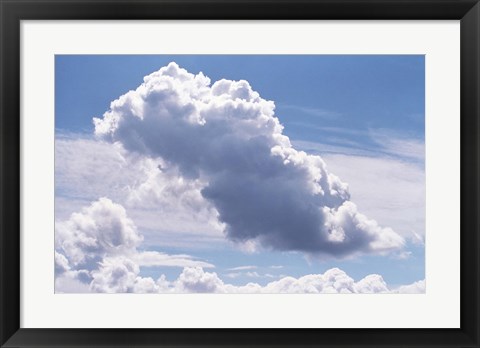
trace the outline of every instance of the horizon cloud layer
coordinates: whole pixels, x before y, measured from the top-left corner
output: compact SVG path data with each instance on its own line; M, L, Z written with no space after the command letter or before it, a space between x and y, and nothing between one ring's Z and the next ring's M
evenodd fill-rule
M137 248L142 240L142 236L122 206L106 198L102 198L79 211L71 215L69 219L58 224L56 228L55 273L55 293L77 293L81 292L98 293L425 293L425 281L423 280L391 290L379 274L371 274L356 282L342 270L338 268L329 269L322 274L310 274L297 278L285 276L264 286L254 283L238 286L226 283L215 272L207 272L203 269L215 266L187 255L170 255L156 251L139 251ZM141 268L151 266L180 267L184 269L175 280L169 282L163 274L156 280L141 275ZM253 266L236 267L236 271L249 269Z

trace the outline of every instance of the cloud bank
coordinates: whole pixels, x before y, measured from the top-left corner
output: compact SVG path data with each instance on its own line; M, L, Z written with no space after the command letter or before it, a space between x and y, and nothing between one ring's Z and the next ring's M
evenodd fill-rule
M339 257L348 257L364 253L381 254L400 249L404 246L405 240L390 228L385 228L358 212L355 204L351 202L347 185L328 170L322 158L294 149L274 113L274 103L261 98L246 81L219 80L211 85L209 79L201 73L194 75L172 63L144 78L144 83L111 103L110 109L100 118L94 118L95 132L100 139L122 145L128 151L159 160L160 170L176 171L184 180L197 182L201 197L214 207L228 239L240 243L252 243L276 250L301 251L311 255Z
M322 274L311 274L299 278L285 277L262 286L256 283L249 283L243 286L237 286L226 283L214 272L206 272L203 268L213 268L212 264L198 260L188 255L170 255L155 251L139 251L138 247L142 240L142 235L138 232L134 223L127 215L123 207L106 198L102 198L72 215L69 219L56 224L55 279L55 292L137 293L393 293L421 293L425 291L425 282L421 281L392 290L387 285L380 275L370 275L356 282L343 271L337 268L331 269ZM157 279L141 276L141 267L153 267L151 266L182 267L183 270L176 280L168 281L164 275ZM241 266L231 269L237 271L254 270L256 266Z

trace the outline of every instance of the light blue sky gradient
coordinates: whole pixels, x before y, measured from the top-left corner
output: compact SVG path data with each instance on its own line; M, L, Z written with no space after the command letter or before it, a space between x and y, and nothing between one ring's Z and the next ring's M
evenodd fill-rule
M423 144L425 131L425 56L415 55L231 55L60 55L55 57L55 125L58 133L93 134L92 117L101 117L113 100L142 83L143 77L174 61L192 73L202 72L214 82L220 79L247 80L262 98L275 101L276 115L285 128L284 132L295 145L311 153L357 155L382 158L387 157L424 169L423 154L412 148L411 144ZM215 271L223 279L233 284L244 284L250 281L264 284L274 279L266 277L257 278L245 275L230 279L226 276L229 268L245 265L257 266L253 270L260 274L300 276L313 273L322 273L329 268L338 267L357 280L371 273L380 273L390 286L412 283L425 277L424 246L409 243L406 249L411 253L410 257L401 259L384 256L364 256L356 259L339 261L307 259L300 253L269 251L253 254L247 254L232 247L219 250L188 250L177 248L162 248L161 251L173 254L186 253L215 264ZM163 273L171 280L182 271L177 268L144 268L141 275L157 277ZM389 143L393 138L408 142L408 147L396 146L399 142ZM404 224L410 223L407 215Z

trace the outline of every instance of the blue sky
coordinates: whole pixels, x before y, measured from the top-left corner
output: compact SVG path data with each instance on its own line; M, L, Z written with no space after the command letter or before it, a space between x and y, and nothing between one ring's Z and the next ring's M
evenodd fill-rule
M290 136L305 139L316 139L319 133L301 124L305 123L320 127L334 127L355 130L367 130L372 127L389 129L422 139L424 135L424 56L413 55L373 56L368 55L275 56L219 56L215 55L191 56L140 56L84 55L65 56L56 56L56 110L56 127L63 130L93 132L92 115L102 115L114 99L140 84L146 75L173 61L193 73L203 72L214 81L224 78L235 80L245 79L265 98L276 102L277 115L286 126L285 132Z
M173 61L194 75L202 72L214 82L221 79L244 80L264 99L275 101L275 115L284 127L283 134L287 135L296 149L322 156L330 170L350 185L351 200L358 205L360 211L383 226L391 227L405 238L406 246L399 255L365 255L343 259L315 258L298 251L281 251L266 247L259 252L249 253L236 247L235 243L223 244L181 246L153 242L151 228L138 227L146 239L139 249L156 250L170 254L186 254L215 265L214 271L226 282L239 286L252 281L262 285L286 275L296 277L323 272L337 266L357 281L372 273L380 274L389 286L394 287L424 279L424 204L408 193L424 192L424 145L425 65L424 56L392 55L306 55L251 56L235 55L156 56L146 55L61 55L55 57L55 120L57 137L65 136L69 139L92 138L95 130L92 117L101 117L109 108L112 101L141 84L144 77ZM62 198L62 212L57 212L57 218L65 219L88 199L72 193L56 181L57 198ZM178 267L141 267L141 275L155 278L162 274L173 280L183 271ZM390 184L387 176L393 169L394 173ZM239 266L245 270L231 271Z

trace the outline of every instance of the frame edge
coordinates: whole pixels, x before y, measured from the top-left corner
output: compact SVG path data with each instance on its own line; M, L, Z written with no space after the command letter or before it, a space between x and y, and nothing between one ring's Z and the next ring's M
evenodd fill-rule
M11 4L0 1L1 34L0 47L0 75L2 79L0 86L0 160L1 164L0 173L0 190L1 194L0 207L0 262L1 266L0 297L1 316L0 331L0 344L2 344L20 328L20 181L20 117L14 117L20 114L20 53L19 30L20 21L18 15L11 11Z
M477 347L480 345L479 339L480 333L479 317L480 307L480 272L479 268L480 262L479 256L480 252L479 233L480 229L479 208L478 203L480 192L479 178L480 170L480 41L480 3L477 3L461 20L461 104L461 211L461 265L460 269L461 279L461 328L472 340ZM475 274L476 280L468 279ZM469 304L464 300L469 298Z

